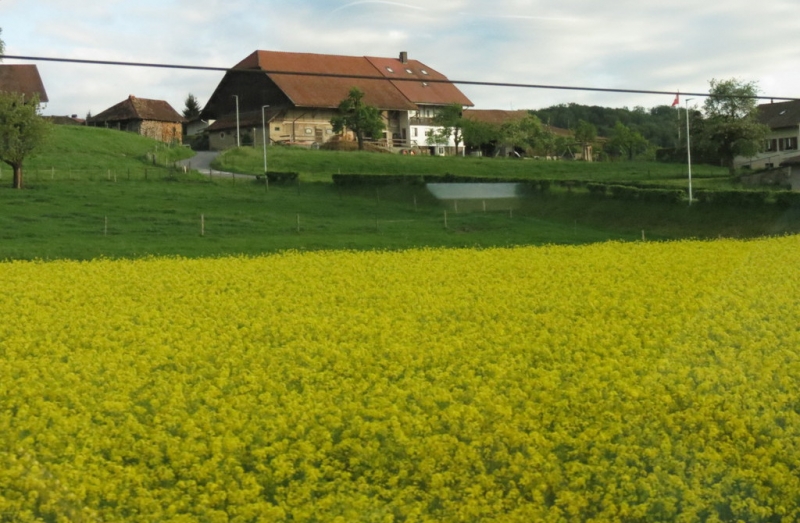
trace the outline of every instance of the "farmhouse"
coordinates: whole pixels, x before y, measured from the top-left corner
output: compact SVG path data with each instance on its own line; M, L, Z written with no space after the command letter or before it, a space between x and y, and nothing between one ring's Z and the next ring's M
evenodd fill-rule
M770 130L761 152L751 158L736 158L736 167L748 166L754 169L777 168L784 162L799 155L798 144L800 137L800 101L787 101L783 102L763 104L758 107L758 121L768 126Z
M266 128L269 142L322 144L334 137L330 119L337 114L337 107L354 86L365 92L364 102L381 110L386 126L384 136L375 138L387 147L400 148L420 147L428 150L427 133L434 127L433 118L441 107L454 103L472 107L471 101L442 74L419 61L410 59L404 51L396 58L381 58L267 51L255 51L227 72L201 113L202 120L216 120L208 129L210 147L217 150L247 143L263 143L262 128Z
M19 93L23 94L26 99L32 98L37 95L41 104L49 101L41 78L36 65L4 65L0 64L0 91L6 92Z
M181 143L182 137L182 126L184 119L174 108L165 101L140 98L130 95L127 99L96 115L87 119L87 125L92 126L109 128L132 132L167 143Z

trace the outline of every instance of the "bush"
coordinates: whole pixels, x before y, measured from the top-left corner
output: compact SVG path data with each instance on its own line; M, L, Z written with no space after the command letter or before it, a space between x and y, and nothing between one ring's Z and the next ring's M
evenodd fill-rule
M587 183L586 187L590 194L596 196L606 196L608 187L606 184L594 183Z
M694 194L700 202L717 204L746 207L765 204L769 193L766 191L749 191L734 190L730 191L698 191Z
M343 187L370 186L405 185L419 186L425 183L424 177L420 175L407 175L403 174L397 175L356 174L355 174L332 174L333 184Z
M270 184L282 185L285 184L293 184L297 182L298 178L298 172L268 172L267 177Z
M792 191L779 191L774 193L775 201L776 204L782 207L800 207L800 192Z

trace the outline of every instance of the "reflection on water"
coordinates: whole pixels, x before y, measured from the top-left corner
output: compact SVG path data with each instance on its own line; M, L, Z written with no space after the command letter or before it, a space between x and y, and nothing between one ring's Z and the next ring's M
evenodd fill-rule
M480 200L495 199L505 199L518 197L519 183L429 183L425 185L431 193L438 199L443 200L465 200L476 199Z

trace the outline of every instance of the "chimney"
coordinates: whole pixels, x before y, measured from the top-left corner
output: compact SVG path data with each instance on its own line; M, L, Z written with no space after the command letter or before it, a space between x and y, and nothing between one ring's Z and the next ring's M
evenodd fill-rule
M408 62L408 53L404 51L402 52L400 52L399 59L399 61L403 64L407 64Z

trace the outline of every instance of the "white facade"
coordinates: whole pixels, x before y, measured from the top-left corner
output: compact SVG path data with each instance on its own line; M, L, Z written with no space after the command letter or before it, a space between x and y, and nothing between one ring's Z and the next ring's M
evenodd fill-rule
M445 154L445 148L453 148L456 146L454 136L454 132L450 135L446 144L435 144L429 141L429 136L433 133L441 131L442 127L434 125L433 118L437 115L439 108L436 106L426 106L420 105L417 110L408 111L408 142L410 147L426 148L435 146L434 154L441 155Z
M800 142L800 126L795 127L771 130L763 145L762 150L756 156L749 158L736 158L736 166L741 167L748 166L753 169L760 169L778 167L785 160L800 155L800 149L797 147Z

